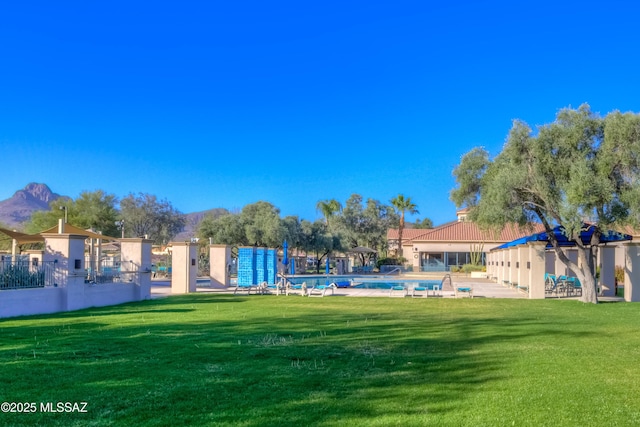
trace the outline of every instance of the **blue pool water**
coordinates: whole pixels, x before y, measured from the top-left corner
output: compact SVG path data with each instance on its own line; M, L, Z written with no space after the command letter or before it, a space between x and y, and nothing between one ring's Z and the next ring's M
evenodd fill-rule
M440 280L398 280L370 281L357 283L357 284L351 287L361 289L390 289L394 286L403 286L407 289L410 290L417 286L421 287L425 287L430 290L434 290L434 286L440 287L441 281Z
M350 287L358 289L389 289L393 286L404 285L408 290L412 289L416 286L421 286L426 287L430 290L433 290L434 286L440 286L441 280L420 280L383 278L382 276L356 276L352 275L346 276L339 276L331 275L329 276L307 276L290 278L291 282L297 284L302 284L304 281L309 287L313 286L322 285L333 283L337 283L339 287Z

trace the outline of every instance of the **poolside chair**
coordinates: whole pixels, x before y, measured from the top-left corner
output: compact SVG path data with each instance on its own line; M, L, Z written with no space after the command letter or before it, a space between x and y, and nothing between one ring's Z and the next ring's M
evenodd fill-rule
M286 286L285 289L285 293L288 297L289 294L298 294L303 296L307 296L307 286L305 281L301 284L295 284L288 281Z
M577 277L567 277L564 283L565 283L565 289L567 296L571 296L575 293L575 296L581 296L582 294L582 288L581 283Z
M282 280L280 280L273 284L269 284L265 281L262 285L262 292L266 294L267 293L272 294L279 295L284 293L284 286Z
M255 290L255 293L261 292L261 285L247 284L236 284L236 287L234 291L234 294L236 294L240 291L246 291L248 295L250 294L252 290Z
M399 285L392 285L390 289L390 294L389 294L391 297L396 296L406 297L408 294L407 288L403 285L397 284Z
M428 295L429 287L426 285L422 285L418 284L414 286L413 287L411 293L412 298L421 297L428 297Z
M552 295L555 293L559 297L558 292L562 287L561 283L556 276L556 275L545 273L545 295L550 294L548 295Z
M472 284L466 284L464 285L455 285L453 286L454 290L454 294L455 298L466 296L470 298L473 298L473 288Z
M426 283L424 284L419 284L415 285L412 289L411 296L415 298L416 297L428 297L430 290L433 296L441 296L442 283L438 284L439 283L431 284Z
M314 286L309 289L308 288L307 295L310 297L315 296L324 297L329 290L331 290L331 295L333 295L334 291L337 287L336 283L332 283L328 285L318 285Z

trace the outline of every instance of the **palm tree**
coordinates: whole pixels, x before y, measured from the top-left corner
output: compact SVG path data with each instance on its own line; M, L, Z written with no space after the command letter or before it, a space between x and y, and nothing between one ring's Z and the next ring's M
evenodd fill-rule
M342 205L338 201L334 199L329 199L331 200L318 201L316 207L318 211L322 212L323 216L324 216L327 227L329 226L329 219L335 214L342 210Z
M401 258L403 254L402 241L403 230L405 225L405 212L412 214L418 214L417 206L412 202L410 197L405 198L401 193L396 198L391 199L391 203L394 207L400 216L399 226L398 231L398 253Z

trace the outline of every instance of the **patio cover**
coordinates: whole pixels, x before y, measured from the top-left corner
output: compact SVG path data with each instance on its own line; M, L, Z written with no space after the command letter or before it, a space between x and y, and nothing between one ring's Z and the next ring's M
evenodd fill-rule
M0 233L2 233L17 241L18 244L37 243L44 243L44 238L38 234L32 235L14 231L3 228L0 228Z
M85 230L81 228L72 225L68 223L64 223L64 229L65 233L75 234L85 236L88 238L105 240L118 241L119 239L115 237L108 236ZM58 225L55 226L41 232L40 234L45 233L58 233Z
M491 251L509 248L515 246L525 244L528 242L543 241L549 242L546 247L552 248L547 232L542 232L520 238L503 244L493 249ZM628 241L632 240L632 236L618 232L610 230L604 231L600 237L600 243L611 243L615 242ZM571 247L575 246L575 242L569 241L563 232L565 227L557 226L552 230L560 246L565 247ZM580 234L580 239L584 245L590 245L591 240L595 227L589 224L583 224Z

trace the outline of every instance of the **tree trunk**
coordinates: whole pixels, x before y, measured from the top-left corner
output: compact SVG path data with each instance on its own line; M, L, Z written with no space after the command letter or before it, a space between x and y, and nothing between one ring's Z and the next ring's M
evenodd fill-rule
M580 298L581 302L598 304L595 276L591 269L589 260L591 256L591 250L586 248L577 247L579 264L581 264L582 268L577 264L571 261L559 247L554 248L557 255L561 262L575 273L582 286L582 294Z

